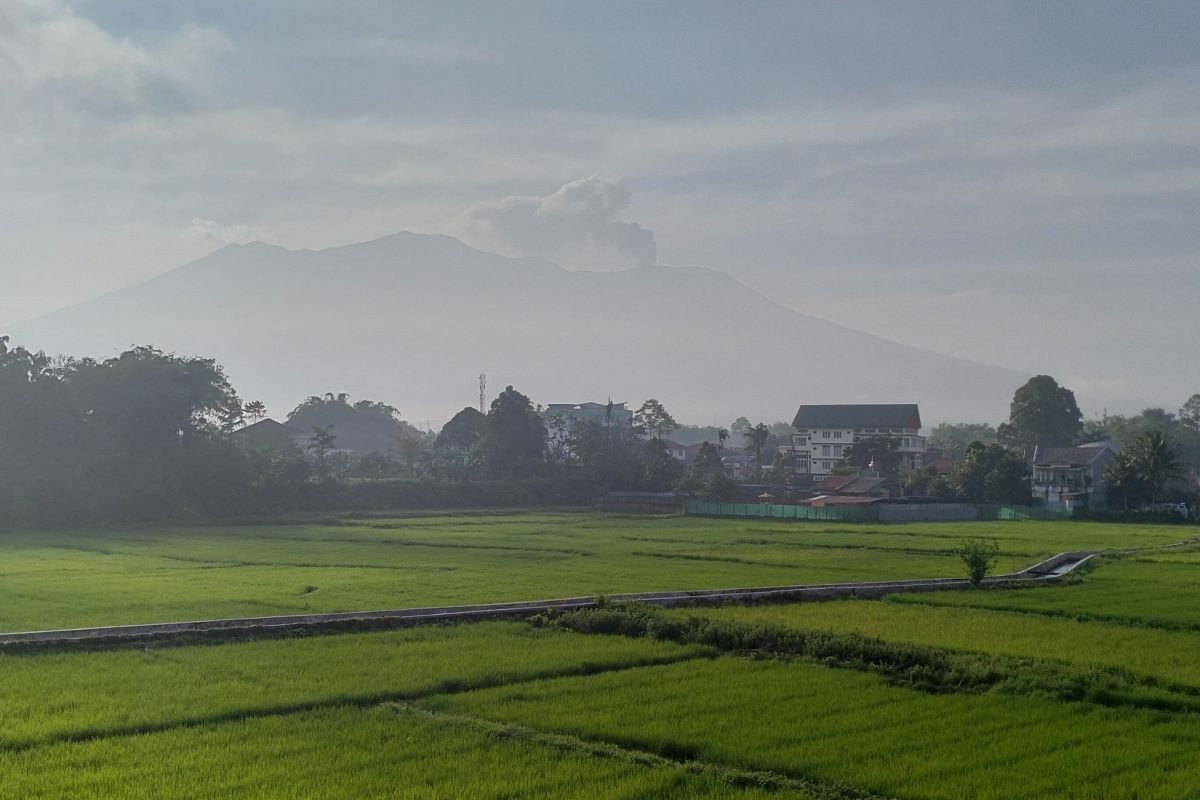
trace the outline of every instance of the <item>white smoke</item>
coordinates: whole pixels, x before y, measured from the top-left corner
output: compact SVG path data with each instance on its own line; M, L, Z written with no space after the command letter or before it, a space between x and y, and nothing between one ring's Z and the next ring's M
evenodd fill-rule
M468 211L469 222L476 228L484 228L502 244L523 254L555 258L582 251L600 251L608 257L642 266L656 264L656 246L654 232L637 224L616 219L616 215L630 206L630 192L620 183L593 175L566 184L552 194L541 196L510 196L498 201L478 204Z

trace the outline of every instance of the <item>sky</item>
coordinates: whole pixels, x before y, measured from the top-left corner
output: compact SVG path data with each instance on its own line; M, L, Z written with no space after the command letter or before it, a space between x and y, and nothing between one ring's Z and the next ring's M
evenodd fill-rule
M908 344L1057 378L1076 392L1087 416L1154 405L1175 409L1200 388L1200 8L1196 2L739 2L395 2L0 0L0 327L151 278L227 243L260 240L295 248L322 248L408 230L445 233L505 255L543 255L571 268L616 269L648 263L721 269L791 308Z

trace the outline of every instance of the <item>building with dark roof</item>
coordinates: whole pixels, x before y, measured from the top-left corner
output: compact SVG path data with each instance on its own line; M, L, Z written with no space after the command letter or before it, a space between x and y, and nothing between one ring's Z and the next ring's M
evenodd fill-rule
M899 442L900 469L916 469L922 466L926 439L920 435L921 421L917 404L844 404L840 405L800 405L793 422L792 453L799 473L821 478L842 464L849 446L864 438L891 436Z
M1107 487L1104 476L1104 468L1119 451L1119 446L1111 439L1072 447L1035 447L1032 462L1032 490L1035 497L1040 498L1050 507L1079 507L1102 509L1106 506Z

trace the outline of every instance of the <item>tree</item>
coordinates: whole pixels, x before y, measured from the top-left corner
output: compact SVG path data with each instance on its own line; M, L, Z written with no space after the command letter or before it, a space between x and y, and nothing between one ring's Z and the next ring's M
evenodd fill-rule
M387 404L366 399L351 403L346 393L326 393L323 397L311 396L289 413L287 423L304 431L319 427L336 427L340 448L364 453L389 451L402 436L420 438L421 432L401 418L399 410Z
M334 449L336 440L333 426L315 427L307 445L307 450L315 456L318 478L322 480L328 475L328 453Z
M660 439L651 439L640 443L639 455L642 489L653 492L670 491L681 478L684 470L681 464L668 453L665 446Z
M1104 475L1110 502L1118 493L1121 498L1123 509L1129 511L1131 501L1135 504L1139 503L1143 492L1146 488L1142 479L1140 470L1134 460L1132 452L1127 448L1116 454L1104 468Z
M862 437L856 441L845 450L844 457L848 465L861 469L868 468L873 460L876 470L891 472L895 472L901 463L902 455L899 450L900 442L898 438L888 435Z
M986 445L976 442L968 447L963 461L954 466L947 481L958 495L972 503L1005 503L1028 504L1031 498L1029 479L1029 468L1025 461L1011 451L998 444Z
M986 540L974 538L961 541L955 552L963 562L967 569L969 583L977 589L995 564L999 553L998 544L993 540Z
M719 448L723 450L725 448L725 444L731 434L727 428L718 428L716 433L719 444Z
M446 449L458 451L465 451L475 446L482 436L487 424L486 416L473 407L467 406L453 416L442 428L435 440L434 445L436 449Z
M772 434L768 426L761 422L752 426L748 424L741 432L746 442L745 448L746 452L752 452L755 456L755 481L761 480L762 470L762 459L763 449Z
M1179 419L1186 429L1194 433L1200 434L1200 393L1192 395L1183 405L1180 409L1178 415Z
M997 435L1002 443L1026 455L1030 454L1035 446L1065 446L1074 443L1083 429L1082 416L1072 391L1059 385L1051 376L1037 375L1015 391L1011 405L1009 421L998 428Z
M715 501L722 501L735 498L737 493L737 484L724 473L724 467L716 447L711 442L703 442L700 447L690 467L684 474L676 486L677 491Z
M547 432L544 423L528 398L510 385L492 401L479 446L488 470L495 478L512 479L528 477L536 473L544 462Z
M1152 508L1156 506L1159 495L1167 482L1182 477L1185 468L1178 451L1161 430L1154 430L1146 433L1134 442L1128 449L1130 453L1130 460L1139 478L1149 490Z
M636 429L644 433L652 439L658 439L676 429L678 425L675 420L658 400L652 398L645 401L639 409L634 413L634 424Z
M985 423L941 423L932 429L927 441L930 448L943 450L952 458L957 459L963 456L968 445L975 441L990 444L996 441L996 430L992 425Z
M256 400L246 403L243 407L244 415L254 423L259 421L266 417L266 405L261 401Z

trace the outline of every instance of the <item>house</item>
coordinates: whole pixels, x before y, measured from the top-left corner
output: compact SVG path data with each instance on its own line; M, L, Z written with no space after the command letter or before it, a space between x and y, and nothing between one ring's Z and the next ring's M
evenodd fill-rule
M921 423L917 404L849 404L845 405L801 405L794 419L791 450L798 473L818 479L831 474L832 470L842 464L847 449L859 439L889 435L899 441L900 469L917 469L922 467L926 444L925 437L920 435Z
M626 403L604 403L587 402L578 404L549 404L542 412L544 418L560 416L566 420L568 433L574 424L580 421L595 422L603 428L608 427L612 430L624 433L630 432L633 426L633 412L625 407Z
M302 451L306 448L312 433L290 425L284 424L268 418L246 426L234 432L233 438L247 450L272 451L279 453L290 453L296 451Z
M670 439L664 438L660 440L666 451L669 456L685 465L690 465L691 461L694 457L695 449L693 446L685 445Z
M750 476L754 470L754 458L741 450L724 447L719 447L718 452L725 474L732 479L741 480ZM661 440L669 455L686 466L690 466L705 443L701 442L685 445L666 438Z
M898 487L896 482L893 478L853 474L855 475L831 475L813 485L811 491L816 495L834 496L875 497L889 498L898 494Z
M1042 499L1048 507L1084 508L1103 509L1106 505L1107 487L1104 476L1104 468L1119 451L1119 445L1109 440L1070 447L1035 447L1031 465L1032 477L1031 484L1034 497Z

